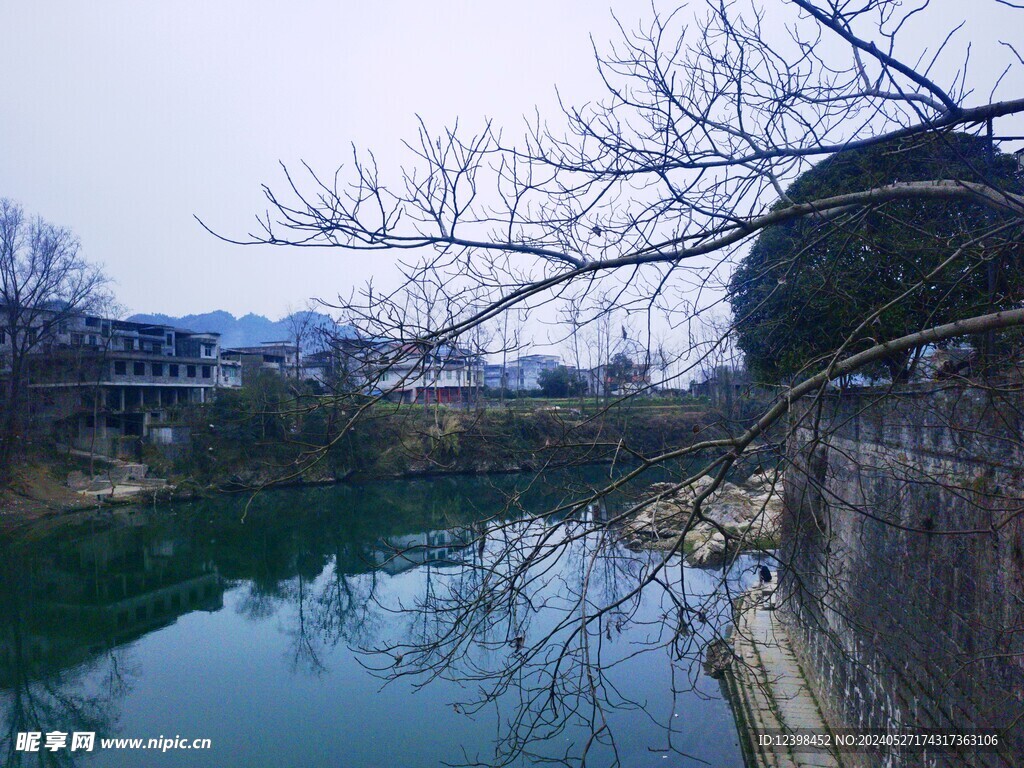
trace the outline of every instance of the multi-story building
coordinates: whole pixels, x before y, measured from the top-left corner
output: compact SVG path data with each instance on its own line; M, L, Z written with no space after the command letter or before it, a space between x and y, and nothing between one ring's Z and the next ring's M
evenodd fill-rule
M260 371L269 371L290 378L299 378L302 372L301 352L298 345L285 341L266 341L257 346L229 348L223 349L222 356L240 366L242 379L248 381Z
M409 344L385 343L379 346L376 369L371 376L375 390L384 394L389 400L408 403L435 403L468 404L475 401L484 383L484 364L479 356L460 348L445 345L426 351Z
M76 447L109 455L131 455L141 441L169 442L175 439L173 413L176 406L209 401L217 388L239 386L241 377L237 363L220 360L219 334L193 331L166 325L121 321L83 314L71 316L52 327L46 338L41 338L25 356L29 416L33 424ZM11 339L0 340L0 358L6 358L4 347Z
M377 338L373 339L351 337L337 340L332 347L316 356L317 364L309 369L312 378L355 392L380 396L395 402L468 404L476 401L484 383L484 365L480 356L461 348L450 345L431 347L419 343Z
M488 364L485 368L485 383L488 388L497 389L503 387L507 390L521 392L541 389L540 376L544 371L554 369L561 365L561 358L556 355L534 354L516 357L503 364Z
M765 394L766 390L753 382L749 372L741 365L719 365L699 379L693 379L689 386L689 393L691 397L707 398L712 406L719 408L731 408L734 402Z

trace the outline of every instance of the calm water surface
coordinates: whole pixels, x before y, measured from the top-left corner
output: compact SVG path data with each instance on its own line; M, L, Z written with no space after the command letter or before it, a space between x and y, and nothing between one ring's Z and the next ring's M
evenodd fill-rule
M473 711L472 703L495 682L488 674L516 660L518 632L527 646L550 632L583 584L594 603L620 598L653 557L610 546L594 559L596 536L580 536L519 595L499 607L486 603L472 643L461 645L440 678L420 688L423 679L412 675L384 684L389 673L409 664L359 650L437 639L450 627L443 614L400 610L431 601L440 608L454 595L468 594L495 548L544 535L551 523L523 522L500 528L505 498L525 480L448 478L264 493L251 502L240 497L47 521L0 543L0 765L183 766L402 768L469 762L493 765L497 738L544 734L514 764L535 765L542 757L578 754L591 731L594 699L586 694L584 666L566 662L552 697L531 700L527 692L552 682L554 651L515 676L495 700ZM642 645L664 640L671 606L664 594L650 588L636 604L626 603L591 632L585 652L613 664L598 687L601 710L624 766L742 765L732 717L717 684L686 659L693 647L633 655ZM15 750L17 732L95 732L98 738L209 738L209 752L108 750L25 753ZM705 573L673 565L664 578L685 581L688 594L714 590L721 573ZM518 513L547 509L558 499L551 487L535 486L522 497ZM597 507L569 522L576 532L610 510ZM724 614L711 610L706 625L683 634L696 642ZM609 764L609 747L595 744L587 764ZM746 561L735 568L730 584L746 578ZM515 726L524 710L537 727Z

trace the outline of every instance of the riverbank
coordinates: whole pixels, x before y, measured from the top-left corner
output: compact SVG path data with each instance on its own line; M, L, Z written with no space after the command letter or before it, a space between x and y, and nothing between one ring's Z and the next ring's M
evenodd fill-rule
M176 500L278 487L311 486L393 479L547 471L564 467L626 463L717 434L717 415L701 407L623 407L585 416L574 410L542 409L531 411L496 409L478 411L387 405L371 411L339 436L336 428L322 422L323 413L289 420L263 413L243 413L219 401L197 414L191 425L189 443L168 449L146 445L138 465L110 461L110 466L139 466L142 470L114 478L108 466L64 450L39 451L25 459L26 472L36 480L13 485L0 499L0 514L9 519L26 519L102 505ZM713 532L701 527L697 533L707 533L712 549L719 543Z
M797 746L792 743L795 734L826 734L826 722L795 654L786 628L776 617L774 592L778 574L772 574L772 581L756 586L741 596L735 607L734 624L730 637L731 653L723 654L719 669L734 714L747 768L840 768L843 764L838 753L813 746Z

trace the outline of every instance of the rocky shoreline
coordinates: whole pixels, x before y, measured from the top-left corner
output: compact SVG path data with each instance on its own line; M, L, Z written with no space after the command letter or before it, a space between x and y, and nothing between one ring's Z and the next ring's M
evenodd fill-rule
M702 519L690 523L694 500L712 484L711 477L702 477L692 484L681 487L671 483L656 483L648 489L649 497L656 498L623 526L623 537L629 547L681 551L689 564L698 567L718 567L738 551L775 548L783 505L781 475L775 470L758 471L740 484L725 482L701 504Z

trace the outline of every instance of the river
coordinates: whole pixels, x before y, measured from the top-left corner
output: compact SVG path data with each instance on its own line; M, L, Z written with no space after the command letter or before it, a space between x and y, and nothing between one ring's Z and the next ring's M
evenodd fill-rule
M740 589L753 564L746 556L727 574L689 569L674 559L659 569L659 554L629 552L602 532L616 500L572 512L533 518L565 499L567 485L585 486L590 476L579 473L529 485L524 477L430 479L278 491L148 508L127 508L45 520L0 543L0 764L20 765L410 768L448 764L529 765L588 752L587 765L660 766L742 766L732 715L716 682L700 671L699 650L727 620L723 590ZM101 738L162 739L169 751L101 747ZM75 733L95 733L94 749L71 749ZM672 597L684 593L699 610L681 614ZM40 752L28 752L21 733L40 733ZM47 751L47 733L65 733L67 744ZM629 595L638 578L659 576L636 597ZM584 632L577 631L580 611L596 616ZM209 749L179 747L208 738Z

